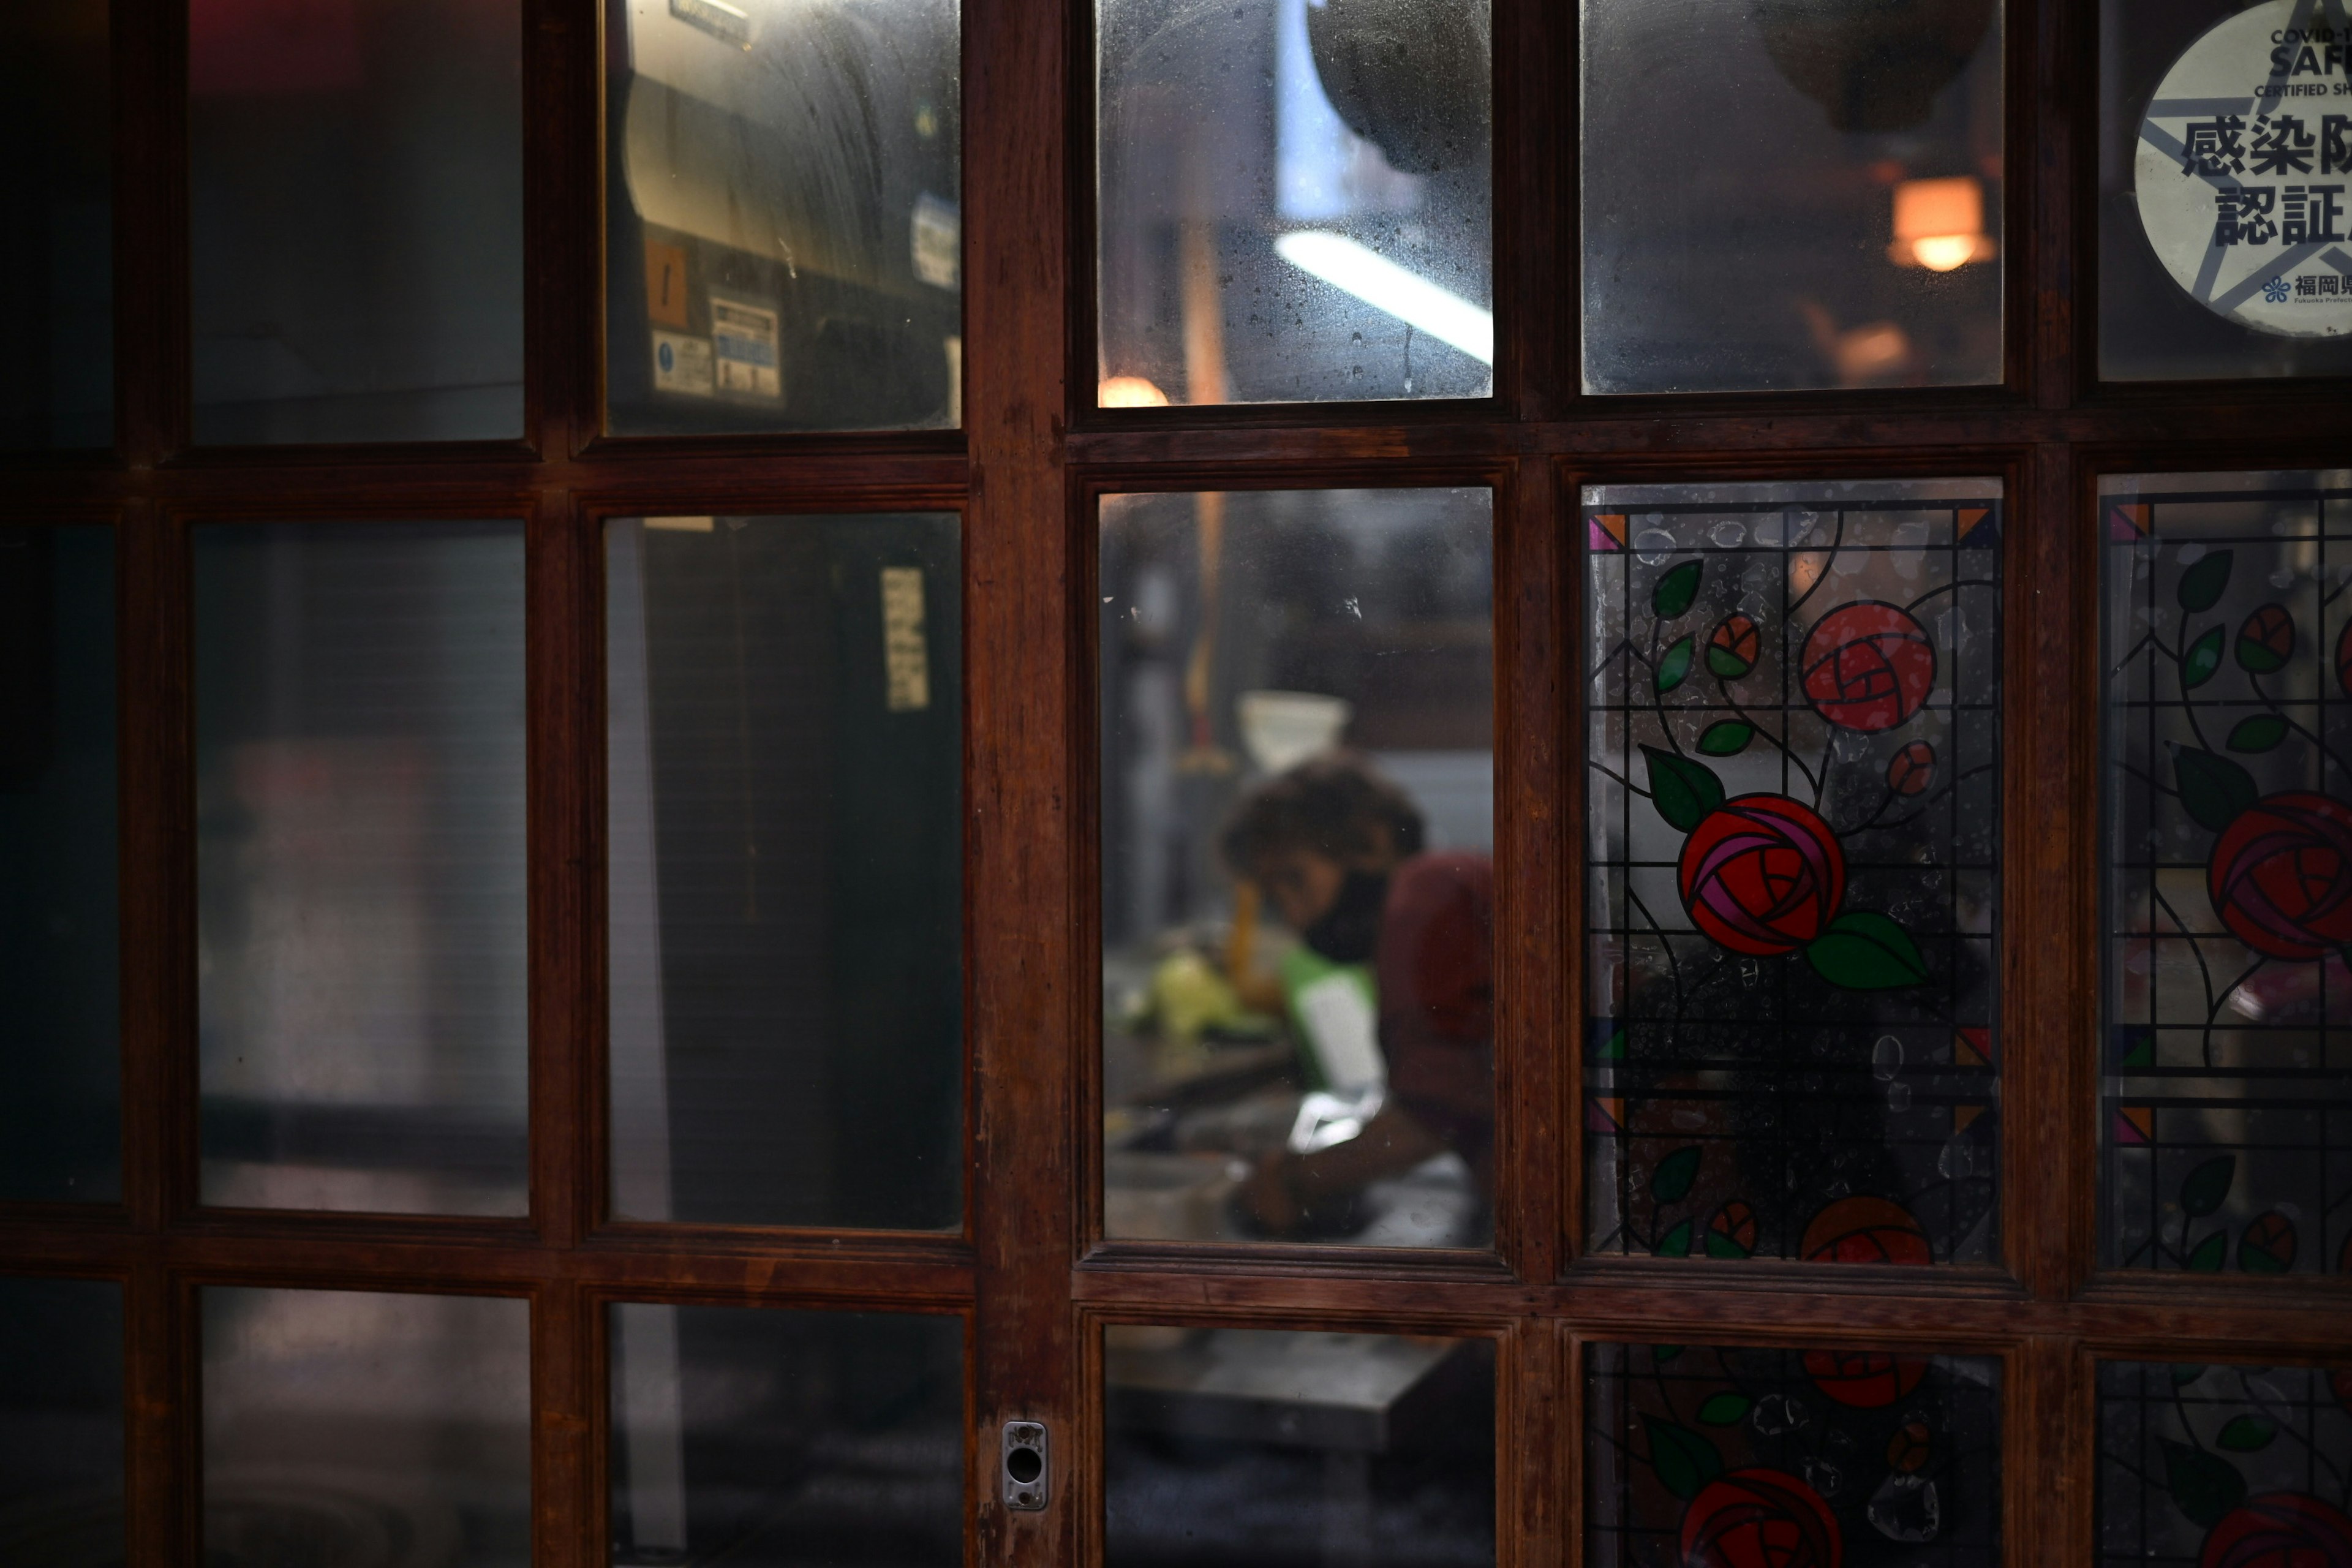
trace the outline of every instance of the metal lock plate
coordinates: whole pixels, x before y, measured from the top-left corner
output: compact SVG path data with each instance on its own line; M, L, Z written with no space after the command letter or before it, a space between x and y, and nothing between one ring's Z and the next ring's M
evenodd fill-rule
M1005 1422L1002 1430L1001 1469L1003 1500L1008 1509L1040 1511L1045 1508L1050 1495L1050 1447L1046 1429L1042 1423L1018 1420Z

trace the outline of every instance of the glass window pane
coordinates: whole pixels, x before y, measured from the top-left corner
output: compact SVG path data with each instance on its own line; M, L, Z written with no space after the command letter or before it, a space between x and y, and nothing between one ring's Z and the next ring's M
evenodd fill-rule
M1255 1237L1392 1246L1484 1246L1489 1235L1493 1131L1493 552L1487 489L1145 494L1107 498L1101 508L1099 604L1106 1232L1114 1237Z
M520 14L518 0L335 0L289 6L251 0L190 0L190 206L194 438L205 444L514 439L524 436Z
M13 0L0 14L0 141L12 153L0 168L0 209L10 214L11 241L0 250L0 296L10 302L0 321L0 449L107 447L112 445L111 103L108 0Z
M0 1199L111 1201L121 1194L120 1090L114 538L108 527L0 527L0 1017L6 1020L8 1081L0 1101Z
M472 1214L521 1214L526 1206L524 546L518 522L207 525L194 531L203 1201L226 1205Z
M2106 910L2105 1026L2101 1041L2104 1249L2109 1266L2265 1274L2352 1269L2352 992L2344 953L2352 928L2352 645L2343 595L2352 574L2352 472L2114 476L2103 481Z
M1329 1568L1467 1568L1496 1560L1495 1349L1488 1340L1268 1330L1116 1326L1104 1330L1107 1568L1203 1568L1237 1563L1320 1563Z
M203 1526L205 1561L221 1568L285 1568L291 1563L464 1563L468 1568L526 1568L531 1560L530 1314L524 1300L331 1290L213 1288L202 1291Z
M614 1209L629 1219L940 1229L960 1223L961 1163L961 710L959 521L953 514L619 520L606 528L610 1050Z
M622 434L952 426L961 423L960 16L956 0L616 0L608 68L608 420Z
M2097 1525L2100 1564L2176 1563L2209 1565L2352 1562L2352 1370L2302 1366L2247 1366L2102 1362L2099 1365Z
M958 1318L619 1303L609 1309L611 1430L610 1522L614 1563L720 1563L735 1568L958 1568L963 1560L964 1323Z
M1595 1344L1587 1352L1585 1560L1598 1568L1682 1563L1696 1568L1836 1568L1836 1564L1934 1563L1954 1568L1988 1568L2000 1561L2001 1538L2000 1367L1996 1359L1901 1351Z
M1590 595L1588 795L1591 1019L1585 1053L1589 1247L1597 1251L1694 1258L1988 1264L1997 1260L1997 963L2001 486L1990 479L1587 488Z
M2099 370L2109 380L2352 374L2352 205L2345 198L2346 175L2352 174L2352 120L2345 112L2345 23L2340 6L2315 10L2307 0L2266 0L2246 6L2221 0L2101 0L2101 142L2099 160Z
M0 1279L0 1562L33 1564L106 1564L125 1563L123 1382L123 1321L121 1287L110 1281Z
M1099 349L1102 405L1485 396L1493 389L1489 7L1486 0L1097 0Z
M1906 0L1883 5L1829 5L1805 0L1694 6L1640 0L1586 0L1582 7L1582 239L1584 386L1593 393L1695 392L1993 383L2001 378L2002 17L1997 0Z

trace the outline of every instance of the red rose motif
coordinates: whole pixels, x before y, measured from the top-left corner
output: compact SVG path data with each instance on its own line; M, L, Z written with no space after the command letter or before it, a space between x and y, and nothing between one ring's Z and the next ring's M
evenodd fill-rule
M1894 794L1907 796L1916 795L1927 791L1933 780L1937 759L1933 747L1927 741L1913 741L1901 748L1890 761L1887 772L1887 785Z
M1678 866L1679 889L1685 908L1701 931L1727 950L1759 956L1774 956L1795 951L1818 937L1841 907L1845 878L1842 847L1825 822L1809 808L1785 796L1761 794L1736 797L1704 818L1685 840Z
M1933 1260L1925 1231L1916 1218L1900 1205L1880 1197L1859 1195L1836 1200L1821 1209L1808 1222L1800 1244L1800 1255L1805 1261L1881 1263L1924 1266Z
M1804 1352L1802 1364L1816 1388L1827 1398L1853 1409L1878 1409L1891 1405L1916 1388L1925 1376L1928 1363L1925 1358L1895 1355L1885 1352L1846 1352L1819 1350Z
M1691 1501L1681 1522L1681 1554L1685 1568L1840 1568L1843 1543L1837 1521L1822 1498L1801 1479L1777 1469L1752 1468L1731 1471L1706 1485Z
M2255 1496L2225 1516L2207 1534L2200 1558L2200 1568L2352 1568L2352 1521L2332 1506L2312 1496L2281 1492Z
M1856 602L1833 610L1813 626L1801 656L1803 691L1817 712L1832 724L1861 731L1881 731L1901 724L1920 708L1934 686L1937 659L1933 642L1916 618L1901 607L1878 602Z
M2322 795L2294 792L2267 796L2232 820L2214 846L2208 868L2209 895L2215 911L2238 939L2257 952L2285 960L2308 961L2352 942L2352 808Z

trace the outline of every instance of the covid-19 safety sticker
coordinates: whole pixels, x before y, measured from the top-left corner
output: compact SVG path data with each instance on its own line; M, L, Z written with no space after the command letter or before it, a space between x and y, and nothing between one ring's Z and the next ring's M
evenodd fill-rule
M2266 0L2215 25L2187 49L2166 73L2140 128L2136 173L2137 203L2148 242L2175 279L2208 310L2262 331L2301 338L2352 334L2352 72L2347 66L2352 37L2343 0Z

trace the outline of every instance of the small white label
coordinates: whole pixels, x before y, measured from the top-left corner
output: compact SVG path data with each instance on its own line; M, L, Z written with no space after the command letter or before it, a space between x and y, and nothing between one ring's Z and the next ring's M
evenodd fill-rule
M1298 990L1295 1005L1327 1084L1335 1093L1347 1094L1385 1082L1385 1064L1378 1047L1376 1016L1362 986L1353 976L1343 973L1329 974Z
M882 567L880 577L886 665L887 708L892 711L921 710L929 707L928 656L924 635L924 574L919 567Z
M713 294L710 300L718 386L720 391L774 400L782 396L780 357L778 352L778 314L773 308Z
M2352 39L2339 10L2305 0L2267 0L2217 24L2189 47L2166 74L2141 124L2136 165L2136 193L2140 219L2152 247L2176 281L2205 308L2250 328L2288 337L2324 337L2352 331Z
M658 331L653 332L654 384L657 391L702 396L714 395L713 350L709 339Z
M911 220L911 259L917 278L925 284L950 289L957 288L960 277L961 246L960 211L956 205L927 192L918 196Z

